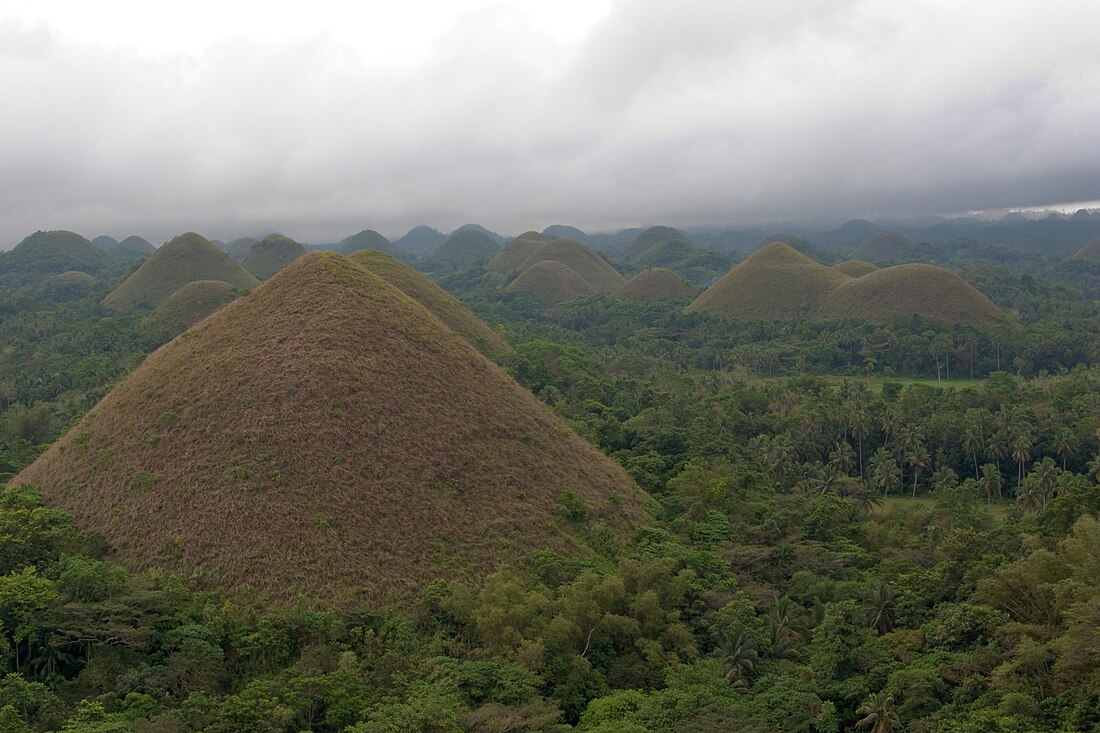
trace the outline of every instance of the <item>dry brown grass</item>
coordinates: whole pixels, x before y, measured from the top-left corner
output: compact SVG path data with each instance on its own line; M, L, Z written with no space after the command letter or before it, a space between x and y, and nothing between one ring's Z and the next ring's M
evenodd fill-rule
M194 232L179 236L161 247L133 273L104 299L103 306L114 309L124 309L142 306L157 306L187 283L202 280L216 280L225 282L236 288L245 289L256 287L258 280L206 239Z
M852 278L813 260L786 244L775 242L762 248L732 269L688 306L688 310L709 313L720 316L750 319L780 319L800 317L814 314L827 293Z
M511 240L505 247L490 260L487 266L489 270L503 275L510 276L519 270L525 261L549 240L538 232L528 231Z
M546 242L527 257L518 269L521 273L539 262L551 261L560 263L567 266L583 279L597 293L609 293L624 283L626 279L597 253L576 240L559 239Z
M366 268L421 304L440 319L446 325L483 353L490 356L506 353L511 349L498 333L484 323L452 295L420 273L386 253L370 249L356 252L347 257L353 261Z
M836 270L845 274L853 278L857 278L880 269L873 264L864 260L849 260L831 266Z
M566 264L551 260L537 262L523 270L505 289L509 291L525 291L546 308L583 296L596 294L595 289L583 278Z
M673 271L665 268L650 268L635 275L611 294L615 297L622 299L644 301L674 300L687 297L696 293L697 289Z
M822 313L828 317L855 318L876 321L890 320L896 317L908 317L916 314L948 323L982 327L992 326L1005 319L1005 314L983 294L957 275L941 267L925 264L903 264L875 271L843 284L827 295L822 304Z
M219 308L237 298L238 291L226 282L211 280L201 280L186 284L160 304L146 320L146 324L153 330L165 338L174 337L210 315Z
M233 589L236 594L281 602L303 595L313 603L405 600L433 578L473 578L546 546L569 552L577 538L552 509L567 487L583 497L595 519L620 532L641 517L644 496L623 471L416 301L352 261L332 252L305 255L248 296L239 298L157 351L98 404L86 418L13 481L37 485L52 504L72 513L82 527L99 529L113 545L115 555L134 568L164 567L188 574L196 583Z

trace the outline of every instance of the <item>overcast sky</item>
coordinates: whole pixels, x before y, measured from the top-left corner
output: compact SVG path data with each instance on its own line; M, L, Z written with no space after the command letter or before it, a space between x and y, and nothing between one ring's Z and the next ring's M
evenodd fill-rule
M420 222L446 230L473 220L505 234L566 222L591 230L654 224L740 226L789 218L897 215L1022 207L1100 199L1100 1L893 0L778 2L726 0L574 0L495 2L412 0L386 4L319 0L296 4L195 0L172 4L102 0L0 0L0 248L8 248L36 229L73 229L87 236L139 234L157 243L188 229L219 239L278 230L302 241L332 241L368 227L396 237Z

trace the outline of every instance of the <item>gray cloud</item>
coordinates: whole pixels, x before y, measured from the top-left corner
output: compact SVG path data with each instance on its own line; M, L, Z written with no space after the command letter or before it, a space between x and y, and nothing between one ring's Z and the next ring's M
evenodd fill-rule
M338 238L368 226L396 235L422 221L444 229L473 220L509 233L562 221L593 229L647 223L736 225L779 218L924 213L1100 198L1100 50L1092 36L1100 23L1100 6L1090 2L1021 3L876 2L769 3L621 1L575 48L557 43L505 9L467 15L436 40L426 64L398 71L373 69L353 50L317 34L281 44L240 37L185 55L146 56L126 48L74 41L43 25L0 20L0 161L0 247L9 247L35 228L71 228L89 235L138 233L157 241L190 228L219 238L278 230L309 242Z

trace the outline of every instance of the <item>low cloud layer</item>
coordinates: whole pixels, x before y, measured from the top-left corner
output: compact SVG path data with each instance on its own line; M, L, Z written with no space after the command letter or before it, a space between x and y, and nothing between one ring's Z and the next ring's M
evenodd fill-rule
M1003 3L828 1L805 4L642 0L618 3L576 43L565 44L504 7L469 13L433 40L426 60L402 68L380 67L326 33L277 42L242 35L192 52L151 55L126 47L72 39L49 25L0 18L0 161L0 249L37 229L70 228L90 236L140 234L156 242L188 229L221 238L279 230L304 241L334 240L369 226L394 236L421 222L445 229L474 220L508 234L561 221L595 230L636 224L737 225L785 218L917 214L1100 199L1100 5L1091 2Z

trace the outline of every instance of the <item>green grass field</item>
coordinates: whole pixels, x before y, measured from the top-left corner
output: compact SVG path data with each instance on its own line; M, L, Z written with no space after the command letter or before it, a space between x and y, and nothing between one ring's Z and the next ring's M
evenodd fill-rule
M883 503L874 510L873 514L885 518L902 511L915 509L932 511L935 507L937 499L929 496L919 496L915 498L905 495L888 496ZM1012 500L1003 498L987 504L982 503L988 510L993 518L1002 521L1006 518L1011 508L1014 504Z

